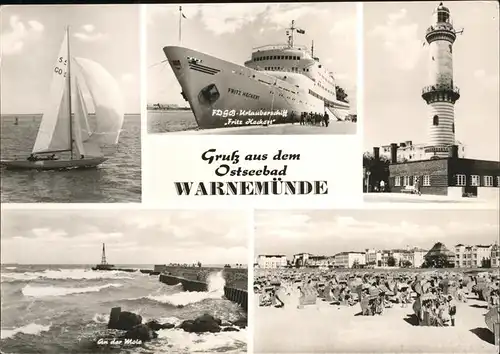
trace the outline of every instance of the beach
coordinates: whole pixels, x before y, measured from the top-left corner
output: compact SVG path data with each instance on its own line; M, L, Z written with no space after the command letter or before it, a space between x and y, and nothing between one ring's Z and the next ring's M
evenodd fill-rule
M302 309L296 309L296 293L289 296L283 296L285 308L259 307L257 298L253 305L255 310L255 322L254 347L256 353L310 353L315 352L334 353L498 353L498 348L486 340L492 340L493 334L486 329L483 315L487 312L484 302L470 299L468 303L459 303L457 307L457 322L455 327L418 327L412 319L413 313L411 305L405 308L395 305L380 316L358 316L361 311L359 304L351 306L330 305L318 298L316 305L307 305Z
M22 171L2 169L2 188L1 203L96 203L141 202L141 122L140 115L136 115L126 115L119 141L118 146L103 149L104 155L110 158L101 165L94 169L59 171L40 171L32 170ZM1 160L26 159L29 155L35 141L42 115L1 115ZM18 125L14 123L18 116Z

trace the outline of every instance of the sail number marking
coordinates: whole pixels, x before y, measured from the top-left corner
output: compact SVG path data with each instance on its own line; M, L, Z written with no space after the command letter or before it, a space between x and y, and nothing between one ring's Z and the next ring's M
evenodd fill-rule
M58 66L56 66L53 71L59 75L63 75L63 77L66 77L66 71L65 71ZM67 59L62 58L64 57L59 57L58 60L58 62L65 66L67 65Z

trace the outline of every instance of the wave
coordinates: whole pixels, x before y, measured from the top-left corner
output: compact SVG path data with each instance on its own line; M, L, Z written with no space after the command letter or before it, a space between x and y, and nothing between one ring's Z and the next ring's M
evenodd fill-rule
M247 339L247 330L243 329L237 332L204 333L200 334L184 332L183 330L162 330L158 331L158 338L168 340L169 346L176 348L181 348L191 353L196 352L213 352L218 350L216 349L224 348L226 352L229 348L238 349L242 349L242 345L246 347ZM240 353L242 350L238 350Z
M42 287L27 285L21 290L24 296L32 297L36 297L63 296L67 295L93 292L97 292L103 289L113 287L121 287L123 284L105 284L105 285L89 287L78 287L70 288L50 286Z
M51 325L46 326L33 323L29 323L31 324L17 328L11 329L1 329L1 339L5 339L10 338L14 336L19 333L34 335L38 335L42 333L43 332L49 331L51 327Z
M17 267L11 266L9 267L5 267L5 269L9 270L13 270L17 269Z
M217 292L182 292L173 294L165 295L149 295L143 298L154 301L175 306L184 306L195 303L200 302L207 299L221 299L224 294L225 293L216 291Z
M175 306L184 306L202 301L208 299L221 299L224 295L225 280L221 271L215 273L211 273L207 278L207 292L182 292L170 294L155 295L151 294L143 298L158 302Z
M82 280L114 279L132 279L132 277L125 272L115 271L107 271L105 272L93 271L86 269L62 269L60 270L46 270L42 272L7 273L1 274L2 282L7 281L27 281L40 279L63 280L69 279Z

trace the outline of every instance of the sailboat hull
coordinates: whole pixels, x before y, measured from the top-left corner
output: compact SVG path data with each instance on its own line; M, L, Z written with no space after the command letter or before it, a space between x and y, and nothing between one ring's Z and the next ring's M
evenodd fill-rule
M97 166L107 160L107 158L101 157L95 157L91 158L87 158L75 160L44 160L38 161L16 160L1 160L0 165L8 169L15 170L60 170L73 169L92 168Z

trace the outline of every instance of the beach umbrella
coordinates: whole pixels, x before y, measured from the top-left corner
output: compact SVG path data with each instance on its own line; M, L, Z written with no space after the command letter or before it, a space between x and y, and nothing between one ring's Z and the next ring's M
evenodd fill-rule
M486 313L485 318L485 322L490 331L494 332L494 326L496 323L500 323L500 309L497 307L493 307Z

